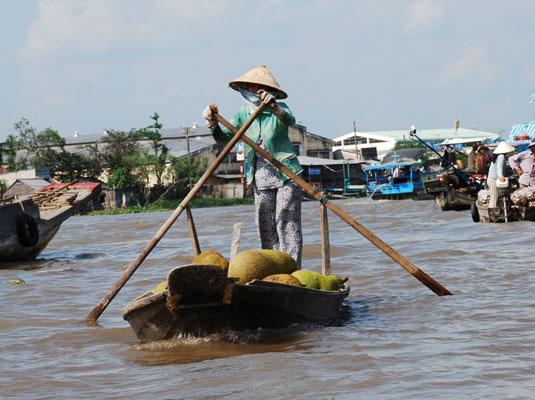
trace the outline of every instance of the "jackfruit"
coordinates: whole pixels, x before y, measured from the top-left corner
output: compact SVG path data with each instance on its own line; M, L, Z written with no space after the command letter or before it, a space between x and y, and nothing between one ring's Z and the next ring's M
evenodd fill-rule
M167 280L165 280L161 282L153 289L151 290L155 293L159 293L165 291L167 288L168 283Z
M279 274L289 274L297 269L297 263L290 255L276 250L269 250L264 249L260 250L247 250L239 253L230 261L228 272L228 276L232 278L238 278L238 283L246 283L255 279L262 279L270 275Z
M140 296L137 298L141 298L159 293L161 293L167 290L168 283L167 280L165 280L161 282L153 288L144 292L141 296Z
M227 260L224 256L219 253L215 251L205 251L207 252L202 252L194 257L192 261L192 264L200 265L205 264L215 265L219 267L224 270L228 270L229 264Z
M340 277L336 275L321 275L320 280L320 290L327 291L335 291L343 287L344 280Z
M325 275L318 272L306 270L302 269L295 272L291 274L300 281L305 287L327 291L335 291L343 287L344 280L336 275Z
M264 281L279 283L293 286L297 286L301 287L303 286L298 279L293 276L289 274L275 274L262 279Z
M291 274L300 281L302 285L308 288L316 289L320 289L320 278L321 274L317 272L303 269L295 271Z

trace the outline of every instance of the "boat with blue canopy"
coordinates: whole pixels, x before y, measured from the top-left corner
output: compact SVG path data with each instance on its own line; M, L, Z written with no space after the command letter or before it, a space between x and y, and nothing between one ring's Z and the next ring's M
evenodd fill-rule
M421 171L421 162L405 162L401 163L394 163L371 166L363 168L366 176L367 188L366 186L367 193L371 195L372 199L400 199L409 197L413 197L424 190Z

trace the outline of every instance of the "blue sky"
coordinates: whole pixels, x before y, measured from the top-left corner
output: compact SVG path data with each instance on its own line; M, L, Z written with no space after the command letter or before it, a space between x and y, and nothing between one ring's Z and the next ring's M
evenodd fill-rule
M0 140L13 131L13 123L25 116L37 128L53 127L64 136L80 133L97 133L107 129L127 129L150 125L149 116L158 111L166 129L202 122L201 111L210 101L219 104L222 115L230 117L242 101L239 94L227 87L228 81L259 64L267 64L289 96L287 102L298 120L312 132L329 137L335 137L351 131L356 120L358 130L404 129L413 124L420 128L451 128L457 116L463 127L505 132L515 123L535 119L535 105L527 102L535 87L535 0L364 0L360 1L322 0L266 0L259 2L239 0L0 0L2 11L0 18Z

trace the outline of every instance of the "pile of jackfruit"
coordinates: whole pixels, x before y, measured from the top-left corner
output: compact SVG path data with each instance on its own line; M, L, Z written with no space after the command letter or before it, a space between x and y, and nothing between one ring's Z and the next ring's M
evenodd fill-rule
M228 271L228 277L236 279L238 283L244 284L256 279L276 283L325 291L336 291L344 287L345 279L335 275L325 275L311 270L299 269L295 260L289 254L276 250L260 249L262 250L247 250L240 252L233 257L229 263L225 257L216 251L205 251L194 257L191 264L202 265L215 265ZM163 281L152 291L157 293L166 290L168 281Z

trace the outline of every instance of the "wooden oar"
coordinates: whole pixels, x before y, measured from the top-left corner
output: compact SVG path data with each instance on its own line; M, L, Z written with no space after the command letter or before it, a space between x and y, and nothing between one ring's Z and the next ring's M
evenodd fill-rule
M243 135L242 140L283 173L291 178L297 184L309 195L323 204L344 221L360 233L367 239L411 274L422 283L439 296L447 295L451 295L451 292L408 260L370 231L358 222L346 212L329 201L324 193L317 192L310 184L290 170L277 160L268 152L257 145L247 137ZM217 114L217 118L220 123L233 132L237 132L236 128L221 116Z
M188 223L191 242L192 242L192 246L194 253L195 257L201 253L200 245L199 243L195 225L193 218L192 213L189 206L187 206L186 209Z
M321 238L321 243L322 265L322 274L331 274L330 252L329 229L327 210L324 204L320 204Z
M233 229L232 243L231 244L230 259L234 258L238 252L240 239L242 222L234 224Z
M164 223L158 231L153 237L145 246L137 257L127 268L112 287L101 299L98 305L90 312L86 318L87 322L95 322L120 290L157 244L184 210L217 168L224 158L241 138L252 123L262 111L266 104L262 103L240 129L233 131L235 134L222 151L212 163L207 170L178 206L173 213Z

